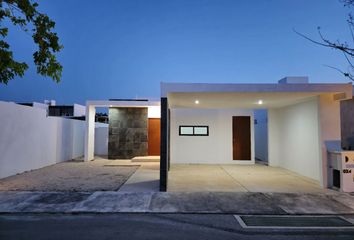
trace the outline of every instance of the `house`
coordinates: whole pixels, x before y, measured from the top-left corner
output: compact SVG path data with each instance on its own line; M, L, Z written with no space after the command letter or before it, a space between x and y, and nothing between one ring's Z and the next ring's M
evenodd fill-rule
M273 166L279 166L318 181L324 187L328 187L326 141L341 140L340 127L340 101L352 98L352 84L309 84L307 78L284 78L277 84L221 84L161 83L161 167L160 190L166 190L168 185L168 170L170 164L181 163L196 163L255 164L254 118L253 109L268 109L268 165ZM195 134L199 127L203 127L208 130L206 135ZM192 131L190 135L183 135L183 131ZM189 126L189 129L185 130L183 126Z
M56 101L54 100L45 100L44 103L32 102L17 103L17 104L30 107L43 109L47 111L47 116L68 117L76 117L78 118L82 116L84 121L85 111L85 106L77 104L69 105L56 105Z
M110 127L108 151L111 158L129 158L141 155L149 155L148 113L150 108L160 106L161 110L160 140L160 191L166 191L168 187L168 175L171 164L255 164L257 155L262 156L267 161L269 166L275 166L283 168L317 181L323 187L329 187L331 180L328 171L327 146L328 142L341 140L341 129L340 106L341 101L352 99L352 84L332 83L334 84L309 83L307 77L287 77L274 84L172 83L161 83L161 102L146 101L91 101L87 102L86 110L88 114L85 155L85 160L93 159L94 130L93 125L94 108L98 106L110 107ZM261 109L266 114L265 121L259 125L254 113Z
M52 116L71 117L80 117L85 116L85 106L83 106L78 104L74 104L72 105L49 105L48 108L48 116Z

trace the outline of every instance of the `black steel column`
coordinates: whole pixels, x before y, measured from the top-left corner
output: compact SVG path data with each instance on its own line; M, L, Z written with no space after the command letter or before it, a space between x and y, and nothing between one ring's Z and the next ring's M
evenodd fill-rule
M168 115L168 102L167 98L161 98L161 120L160 129L161 127L160 135L161 133L160 142L160 191L167 191L168 173L168 165L169 159L168 161L169 156L168 149L169 144L168 137L169 122L167 121L169 120Z

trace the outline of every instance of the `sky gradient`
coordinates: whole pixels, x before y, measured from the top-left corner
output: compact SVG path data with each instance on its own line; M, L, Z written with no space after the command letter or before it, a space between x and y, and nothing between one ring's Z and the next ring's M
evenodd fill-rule
M39 9L49 15L56 23L56 31L64 48L58 56L64 68L61 82L58 84L37 74L32 62L32 53L36 50L31 37L16 28L11 28L8 39L17 59L31 64L24 78L18 78L5 85L0 85L0 100L8 101L27 102L36 101L41 102L45 99L55 99L60 104L83 103L87 100L102 100L112 98L159 98L161 82L274 83L284 76L309 76L311 82L350 82L335 71L323 65L325 64L345 69L347 66L344 57L338 52L317 46L303 39L293 32L293 28L314 38L318 38L316 26L321 26L323 33L332 40L350 38L346 20L349 9L337 0L266 0L262 1L234 0L176 0L172 1L160 0L127 0L123 1L113 0L94 1L86 0L41 0Z

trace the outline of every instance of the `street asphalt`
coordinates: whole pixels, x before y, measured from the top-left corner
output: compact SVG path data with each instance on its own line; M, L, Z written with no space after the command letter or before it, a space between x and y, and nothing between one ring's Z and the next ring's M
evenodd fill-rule
M229 214L166 214L119 213L115 214L4 214L0 215L0 239L13 240L29 239L44 240L68 240L73 239L77 240L104 239L127 239L131 240L146 239L193 240L205 239L265 239L270 240L281 239L285 239L289 240L294 239L331 239L342 240L346 239L350 240L354 240L354 229L318 229L320 230L298 229L294 230L288 229L246 229L241 227L233 215Z

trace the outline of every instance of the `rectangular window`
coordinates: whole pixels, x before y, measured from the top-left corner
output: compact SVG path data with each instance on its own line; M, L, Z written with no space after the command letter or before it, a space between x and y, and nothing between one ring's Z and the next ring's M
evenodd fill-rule
M182 136L208 136L209 134L209 127L207 126L179 126L179 135Z
M194 133L193 127L191 126L180 126L180 127L179 131L180 135L193 135Z

